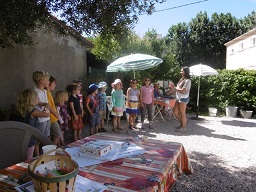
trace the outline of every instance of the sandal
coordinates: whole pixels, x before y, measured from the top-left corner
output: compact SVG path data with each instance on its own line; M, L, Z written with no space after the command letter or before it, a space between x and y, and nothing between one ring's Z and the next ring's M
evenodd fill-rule
M117 131L116 129L112 129L112 130L115 134Z

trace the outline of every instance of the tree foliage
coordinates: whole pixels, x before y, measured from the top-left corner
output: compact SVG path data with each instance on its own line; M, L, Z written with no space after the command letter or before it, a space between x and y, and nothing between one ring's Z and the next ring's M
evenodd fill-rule
M80 1L73 0L2 0L0 3L0 47L6 47L11 46L14 44L28 44L32 43L31 39L27 32L34 29L40 25L49 23L49 14L58 13L61 19L81 34L85 34L89 35L96 34L100 34L104 35L111 34L117 37L127 34L125 33L129 28L133 28L138 19L138 15L146 13L151 14L154 10L154 4L163 2L166 0L96 0L78 0Z
M242 19L237 19L229 13L225 14L221 13L222 14L213 13L210 19L206 12L200 12L188 23L179 23L176 25L170 27L166 38L166 42L170 47L175 55L176 60L179 62L180 66L188 65L189 66L200 63L204 63L214 68L220 69L224 69L226 64L226 48L224 44L229 41L241 35L256 26L256 15L254 11L246 17Z
M41 1L33 0L1 0L0 3L0 47L4 47L3 48L11 46L14 44L31 44L32 40L27 33L28 30L33 30L36 26L47 22L48 15L45 2Z
M218 108L219 113L225 113L225 107L229 105L232 106L236 106L242 109L251 110L255 112L256 108L256 83L255 85L256 77L256 71L252 70L246 70L242 69L234 70L228 70L222 69L224 70L218 70L219 75L215 76L207 76L201 77L200 82L200 103L199 101L200 112L207 112L208 107L213 107ZM189 105L195 110L196 109L197 93L198 77L192 77L192 86L190 95L191 99Z
M149 69L141 71L136 71L136 78L142 80L145 76L149 76L153 81L162 80L168 80L173 77L174 77L177 71L177 63L174 58L172 53L166 45L165 47L165 41L163 38L159 38L157 33L155 29L153 29L146 32L145 36L141 38L131 31L128 31L128 35L124 37L120 42L109 35L107 39L100 36L91 39L95 45L92 52L100 58L106 60L110 63L120 57L131 54L138 53L147 54L155 56L163 59L163 63L156 67ZM125 72L127 73L122 72L122 79L127 75L129 77L128 79L132 78L134 72Z

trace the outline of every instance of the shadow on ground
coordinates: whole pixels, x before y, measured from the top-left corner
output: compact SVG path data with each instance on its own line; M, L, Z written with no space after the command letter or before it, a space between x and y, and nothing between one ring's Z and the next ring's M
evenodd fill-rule
M124 134L132 136L135 136L144 135L148 137L152 137L155 138L157 134L164 134L168 135L181 136L196 135L209 137L227 140L247 141L243 138L238 138L223 134L217 134L216 135L215 130L208 128L204 125L204 121L207 125L210 121L203 118L202 117L200 121L196 120L192 120L188 118L188 127L186 132L185 133L177 132L175 131L175 127L179 125L177 121L173 118L165 118L166 122L165 124L162 119L158 118L154 119L153 125L154 129L149 129L148 127L148 123L145 123L145 125L146 129L140 129L140 123L137 124L138 129L134 130L129 130L127 120L124 120L126 119L121 120L121 125L123 129L124 130L117 131L117 134ZM245 127L254 128L256 127L256 123L252 122L246 122L238 120L220 120L220 124L236 127ZM73 137L71 131L68 131L65 136L67 143L73 142ZM83 128L82 136L85 137L89 136L89 131L88 124L86 124L84 130ZM105 128L108 132L112 132L112 127L111 122L110 120L109 124L105 124ZM162 128L157 128L160 127Z
M224 120L222 121L221 122L226 125L233 126L238 127L236 126L241 127L249 127L256 128L256 121L255 123L253 122L246 122L237 120L227 121Z
M175 124L177 124L176 126L178 125L175 119L168 120L166 124L158 123L159 119L157 119L155 123L155 128L152 130L149 131L156 134L160 133L169 135L169 134L177 136L199 135L209 137L222 139L229 140L235 140L246 141L246 140L242 138L238 138L223 134L214 134L215 130L210 129L206 127L204 127L202 121L198 122L191 122L192 126L188 125L187 131L185 132L176 132L175 129ZM161 125L161 129L156 128ZM162 128L163 125L166 128ZM192 121L194 120L189 120Z
M256 191L256 167L240 168L235 167L229 168L225 167L223 162L217 156L210 154L205 154L197 152L193 152L188 154L189 155L194 172L193 174L187 176L183 174L180 177L172 187L169 192L182 192L213 191L217 191L228 192L232 191L239 192L243 191L244 192L251 192Z

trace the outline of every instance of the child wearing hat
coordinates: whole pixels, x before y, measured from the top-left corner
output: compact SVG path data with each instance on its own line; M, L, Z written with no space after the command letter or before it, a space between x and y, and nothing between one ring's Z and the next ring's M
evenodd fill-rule
M116 132L116 129L122 130L121 125L121 116L123 116L124 106L125 99L124 98L122 87L122 83L120 79L117 79L111 84L113 89L111 94L112 98L112 111L111 113L113 116L112 124L113 128L113 132Z
M87 93L88 91L88 95L86 98L85 103L87 110L89 114L88 121L89 119L89 124L90 134L92 135L98 133L98 128L100 123L99 112L98 100L97 96L98 92L98 85L92 84L88 87Z
M99 84L98 95L99 109L100 123L100 127L99 131L102 132L107 132L105 128L104 127L104 121L106 118L106 93L107 83L105 82L100 82Z

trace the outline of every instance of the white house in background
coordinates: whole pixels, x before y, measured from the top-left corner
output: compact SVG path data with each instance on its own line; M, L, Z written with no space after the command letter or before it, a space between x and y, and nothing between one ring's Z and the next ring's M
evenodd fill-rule
M246 33L226 43L225 42L226 50L226 69L236 69L240 68L249 69L256 69L256 28L254 28Z

